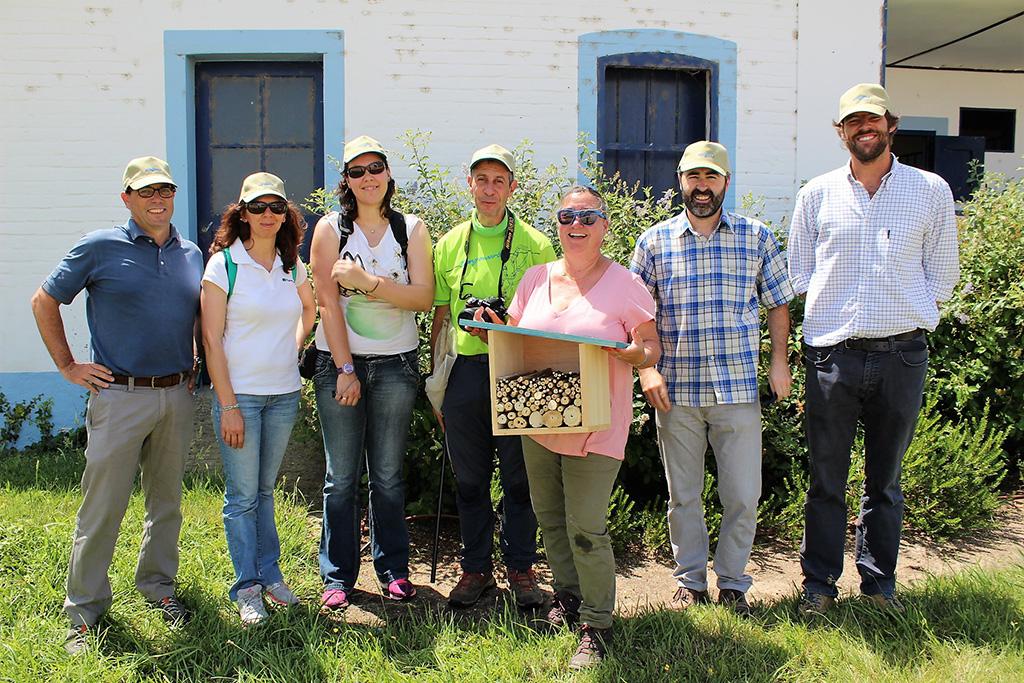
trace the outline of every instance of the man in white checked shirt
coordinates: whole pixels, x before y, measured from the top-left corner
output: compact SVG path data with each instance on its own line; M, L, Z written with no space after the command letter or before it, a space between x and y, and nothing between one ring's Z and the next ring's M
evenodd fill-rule
M860 84L849 89L840 99L836 131L850 153L850 163L810 181L797 195L788 248L790 279L797 294L807 292L803 327L806 376L806 428L810 458L810 482L805 509L805 530L800 555L804 577L801 613L822 613L832 605L837 594L836 583L842 571L847 516L845 494L851 450L859 421L863 426L865 438L865 484L856 531L856 565L861 578L860 593L883 609L903 610L895 596L895 573L903 512L903 497L900 487L901 461L912 439L922 399L928 359L926 332L934 330L939 320L938 302L948 299L959 276L957 233L952 195L947 183L936 175L900 164L889 148L898 123L887 94L879 84Z
M714 558L720 601L744 617L751 612L745 596L753 580L745 571L756 529L757 506L761 491L761 418L757 382L760 341L759 304L766 307L772 347L768 384L781 399L790 394L791 376L788 360L789 313L787 305L793 296L780 246L767 225L720 209L731 177L727 150L719 143L704 141L687 146L677 170L686 211L649 229L638 239L630 268L643 279L657 302L656 322L664 352L656 367L640 370L641 385L649 402L656 408L658 440L669 489L668 526L677 567L674 573L678 586L671 602L679 609L710 601L707 577L709 541L701 498L704 481L704 456L710 442L717 462L719 497L723 506L721 530Z

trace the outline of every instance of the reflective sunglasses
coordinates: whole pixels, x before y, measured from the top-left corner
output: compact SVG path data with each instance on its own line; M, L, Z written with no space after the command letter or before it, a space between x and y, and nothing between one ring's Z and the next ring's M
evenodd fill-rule
M603 219L607 219L607 215L602 211L597 209L584 209L580 210L566 209L560 209L556 215L557 219L560 224L566 226L571 225L578 219L581 224L585 226L593 226L599 218Z
M147 199L152 197L158 193L160 197L165 199L173 197L176 192L176 187L172 186L164 186L157 188L151 186L147 186L134 191L142 198Z
M376 161L364 166L350 166L345 171L345 175L353 179L357 179L363 176L367 171L373 175L378 175L384 171L387 167L386 162L382 161Z
M288 210L288 202L281 200L271 202L259 201L253 201L245 203L245 207L248 212L254 215L262 215L268 207L274 215L284 215Z

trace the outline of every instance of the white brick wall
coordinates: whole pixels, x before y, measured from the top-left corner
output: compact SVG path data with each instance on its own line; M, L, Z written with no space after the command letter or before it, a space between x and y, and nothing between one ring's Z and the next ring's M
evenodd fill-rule
M4 0L0 5L0 208L2 314L0 372L52 370L50 361L37 337L27 302L34 290L78 235L122 221L126 214L117 195L123 164L133 156L165 153L163 30L173 29L337 29L345 32L346 135L370 133L390 145L406 129L433 130L432 157L459 169L473 148L494 140L511 145L529 137L542 165L574 157L577 131L577 35L594 31L635 28L663 28L724 38L738 43L738 194L764 195L770 218L788 214L796 185L806 169L822 172L843 156L836 145L804 130L801 108L815 109L813 124L828 132L828 113L839 94L856 74L878 71L881 32L875 7L860 8L841 19L796 0L720 0L715 4L681 0L603 0L523 1L493 5L467 1L355 0L98 0L90 6L63 0ZM75 351L85 353L84 309L79 301L65 318ZM327 139L328 153L339 156L340 141ZM273 45L253 44L254 52L272 52ZM495 101L514 104L508 116Z

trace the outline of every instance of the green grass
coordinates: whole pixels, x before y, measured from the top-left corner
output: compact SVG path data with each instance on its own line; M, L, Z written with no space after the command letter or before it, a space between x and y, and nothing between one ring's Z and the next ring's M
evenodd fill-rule
M338 624L320 617L308 605L275 614L263 628L242 630L225 593L232 575L220 521L221 489L216 480L192 480L186 485L180 583L182 596L196 610L193 622L181 631L169 631L135 591L132 578L143 509L141 496L133 497L111 571L115 603L91 651L72 660L61 649L66 626L61 607L68 549L77 504L81 459L72 448L54 455L4 458L0 467L0 681L164 681L548 681L771 681L1024 681L1024 566L997 572L972 571L919 583L902 594L909 613L894 619L855 600L843 600L829 617L805 621L796 618L794 598L762 607L755 618L745 622L714 606L685 613L650 611L617 620L613 656L599 669L573 676L564 667L576 644L572 634L536 634L514 610L498 611L483 620L423 604L378 610L385 620L380 626ZM305 509L281 495L278 510L286 575L303 598L313 598L319 591L316 560L317 523L311 523Z

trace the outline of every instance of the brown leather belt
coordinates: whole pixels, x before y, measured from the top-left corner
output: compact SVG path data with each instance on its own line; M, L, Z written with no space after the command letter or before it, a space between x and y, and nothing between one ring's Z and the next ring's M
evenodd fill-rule
M187 380L190 376L191 372L180 372L164 376L158 377L135 377L117 374L113 374L112 384L125 385L131 389L140 387L145 388L165 388L175 386Z

